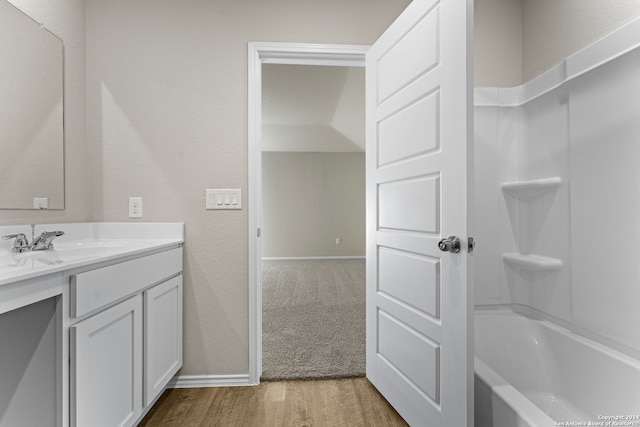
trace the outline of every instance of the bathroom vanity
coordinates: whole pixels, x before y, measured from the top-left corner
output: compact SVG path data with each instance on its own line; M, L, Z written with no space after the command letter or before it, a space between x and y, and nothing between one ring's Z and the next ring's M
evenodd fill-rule
M155 402L182 364L182 266L183 224L119 223L84 223L37 226L38 232L60 230L66 233L55 240L53 250L11 253L11 242L0 242L0 337L2 344L0 355L0 426L101 426L108 427L136 425ZM31 228L27 227L0 227L0 235L20 233L31 235Z

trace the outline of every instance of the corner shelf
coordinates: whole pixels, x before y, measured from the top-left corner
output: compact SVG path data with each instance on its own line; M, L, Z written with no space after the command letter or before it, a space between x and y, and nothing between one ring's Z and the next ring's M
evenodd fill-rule
M518 253L506 253L502 255L504 261L512 265L525 269L533 271L552 271L562 269L564 263L560 259L536 255L525 255Z
M537 179L533 180L508 182L502 184L501 188L503 192L511 194L517 197L533 197L558 188L562 185L562 179L559 177L551 177L549 178Z

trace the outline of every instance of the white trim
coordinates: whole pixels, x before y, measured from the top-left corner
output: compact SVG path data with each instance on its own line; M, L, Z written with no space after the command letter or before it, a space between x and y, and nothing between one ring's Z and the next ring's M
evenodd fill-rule
M262 323L261 266L259 261L261 257L260 239L257 231L261 226L261 214L262 210L261 195L261 130L262 124L261 115L262 93L262 64L260 58L261 48L249 42L248 47L248 204L248 239L249 287L248 292L249 350L249 383L258 385L262 370Z
M560 63L520 86L507 88L482 87L474 89L475 106L488 106L513 107L520 106L547 93L556 88L631 51L640 47L640 18L629 23L568 57Z
M251 42L248 45L248 243L249 281L248 297L249 307L249 371L248 380L249 384L259 384L262 368L262 306L261 283L261 251L257 231L261 226L261 175L262 171L261 154L261 145L262 63L344 66L363 67L365 63L365 55L370 46L356 45L333 45Z
M262 261L268 261L301 260L329 260L352 259L366 259L366 256L308 256L306 257L262 257Z
M286 64L309 65L355 66L364 67L365 63L364 58L364 53L368 50L369 46L356 45L334 45L312 44L253 42L249 44L249 48L255 50L259 57L261 63L278 64Z
M197 388L210 387L233 386L247 386L252 385L249 380L249 374L236 374L234 375L203 375L181 376L176 376L169 381L167 388Z

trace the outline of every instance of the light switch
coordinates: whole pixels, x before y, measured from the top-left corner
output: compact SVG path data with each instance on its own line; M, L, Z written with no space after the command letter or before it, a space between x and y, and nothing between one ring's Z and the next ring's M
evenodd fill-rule
M206 189L206 195L205 199L206 209L226 210L231 209L242 209L242 189Z

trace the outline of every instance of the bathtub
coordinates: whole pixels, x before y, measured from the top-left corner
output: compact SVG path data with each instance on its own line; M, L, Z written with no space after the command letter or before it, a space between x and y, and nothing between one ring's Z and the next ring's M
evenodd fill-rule
M571 332L548 321L536 320L517 314L510 310L477 310L475 316L475 427L563 426L576 425L631 426L640 427L640 361Z

